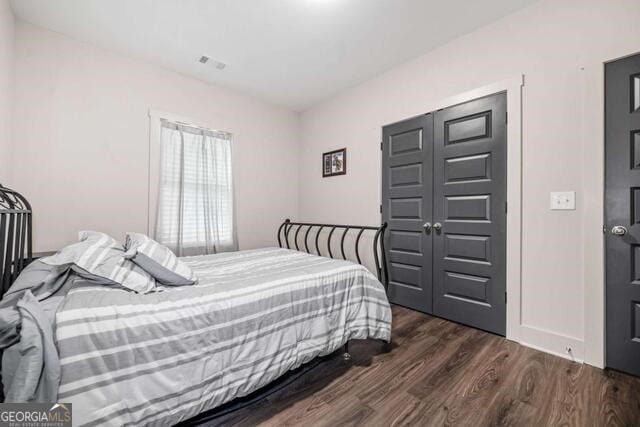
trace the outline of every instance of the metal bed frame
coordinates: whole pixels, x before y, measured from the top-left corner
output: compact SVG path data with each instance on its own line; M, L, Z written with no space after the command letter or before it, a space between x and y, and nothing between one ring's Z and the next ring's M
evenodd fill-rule
M277 233L278 244L282 249L285 245L287 249L293 249L292 244L295 246L295 250L336 259L340 259L333 255L332 246L332 238L336 230L343 230L340 239L340 254L342 259L347 260L345 252L345 240L350 230L357 231L356 238L354 244L354 250L357 262L363 264L360 255L359 249L361 237L365 231L374 231L373 242L373 253L376 273L378 280L382 283L386 290L388 290L388 268L386 260L384 233L387 227L387 222L378 227L372 226L347 225L312 223L296 222L286 219L280 226ZM326 248L326 253L322 254L319 243L321 233L324 228L329 229L329 233L326 239L326 245L322 246ZM315 253L309 247L309 237L310 233L315 228L317 228L314 241ZM299 238L301 231L304 231L304 246L300 245ZM293 234L293 242L291 242L291 234L294 227L296 228Z
M33 257L32 248L32 210L30 204L22 195L15 191L0 185L0 296L4 294L23 269L30 263Z
M33 256L32 249L32 210L28 201L19 193L0 184L0 298L4 295L23 269L31 262ZM1 386L0 389L0 401L4 402L5 397ZM0 359L3 354L0 350Z

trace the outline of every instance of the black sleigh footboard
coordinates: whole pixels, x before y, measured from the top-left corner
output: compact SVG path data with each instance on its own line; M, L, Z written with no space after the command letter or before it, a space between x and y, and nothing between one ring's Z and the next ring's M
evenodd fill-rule
M293 249L311 254L337 259L348 259L347 252L354 255L357 263L365 265L361 256L360 246L364 244L363 235L367 235L365 239L370 240L369 253L373 255L374 269L379 280L388 291L388 269L385 250L385 231L387 227L387 223L377 226L344 225L297 222L286 219L280 226L278 230L278 243L281 248ZM345 249L345 242L348 249L352 248L351 252Z

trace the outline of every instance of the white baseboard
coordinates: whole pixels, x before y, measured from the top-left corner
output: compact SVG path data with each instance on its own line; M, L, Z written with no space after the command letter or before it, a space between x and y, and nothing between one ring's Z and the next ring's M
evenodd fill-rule
M539 328L526 325L520 325L518 341L522 345L580 363L584 363L584 341L573 337L560 334ZM566 349L571 348L571 353Z

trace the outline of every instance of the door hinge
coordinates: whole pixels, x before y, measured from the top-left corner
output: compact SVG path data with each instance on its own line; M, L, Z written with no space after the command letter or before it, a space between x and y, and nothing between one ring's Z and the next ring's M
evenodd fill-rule
M508 124L508 112L505 112L505 124Z
M605 235L607 232L607 226L605 225L604 224L602 230Z
M509 212L508 211L508 204L509 203L505 202L505 213Z
M379 209L380 213L382 213L382 204L380 204Z
M506 305L507 302L507 292L504 293L504 299Z
M383 142L380 142L380 150L383 151Z

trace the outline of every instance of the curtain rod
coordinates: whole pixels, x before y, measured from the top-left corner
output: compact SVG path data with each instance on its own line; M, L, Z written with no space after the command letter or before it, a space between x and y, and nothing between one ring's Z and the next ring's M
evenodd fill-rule
M170 123L178 124L184 126L205 131L227 135L231 136L233 135L229 132L217 130L212 129L196 125L191 124L176 120L172 120L164 118L161 118L161 120L164 120Z

